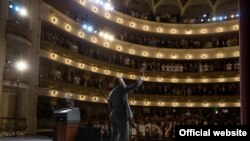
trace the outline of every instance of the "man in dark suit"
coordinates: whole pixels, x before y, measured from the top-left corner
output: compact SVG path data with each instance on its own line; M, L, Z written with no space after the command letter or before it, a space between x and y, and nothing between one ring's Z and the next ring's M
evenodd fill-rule
M133 117L128 100L128 92L133 90L137 88L142 84L143 80L142 81L144 73L143 70L140 70L140 76L138 80L133 84L127 86L124 82L122 78L119 77L114 79L114 87L112 91L110 92L109 97L108 104L110 112L111 133L111 141L128 141L129 137L129 119L132 119Z

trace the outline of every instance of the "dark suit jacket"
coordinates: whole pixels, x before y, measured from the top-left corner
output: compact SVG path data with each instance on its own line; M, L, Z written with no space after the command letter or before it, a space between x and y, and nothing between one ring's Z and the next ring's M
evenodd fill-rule
M113 89L110 93L109 95L109 99L108 103L110 112L110 120L117 119L117 120L121 119L125 119L125 120L129 118L129 117L133 117L128 100L128 92L135 89L141 85L142 84L142 80L140 77L135 83L127 86L125 85L118 86Z

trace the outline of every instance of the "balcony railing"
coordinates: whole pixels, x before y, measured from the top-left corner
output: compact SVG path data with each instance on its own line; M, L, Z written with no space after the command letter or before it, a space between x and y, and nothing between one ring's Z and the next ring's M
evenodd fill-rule
M189 24L161 23L153 22L136 18L121 13L116 11L113 11L107 14L105 10L101 8L97 8L96 12L93 11L93 4L86 2L83 4L78 0L74 0L82 6L95 14L99 15L107 20L120 24L129 28L133 28L137 30L165 34L172 34L185 35L190 34L190 32L186 32L189 28L191 32L192 30L192 34L198 34L196 35L207 33L205 34L209 34L218 33L222 31L218 31L218 26L222 27L224 29L223 32L228 32L235 31L239 30L238 25L239 20L235 20L217 23L211 23L193 24ZM52 7L44 3L43 8L44 8L48 9ZM58 12L57 14L62 16L62 14ZM204 32L203 33L203 29L208 29ZM117 19L120 19L121 22L118 22ZM173 29L175 29L175 32L173 32ZM233 27L237 25L235 28ZM108 19L107 17L108 14ZM149 27L147 28L144 27Z
M3 136L7 136L24 135L25 133L25 131L27 127L27 122L26 118L9 117L3 117L1 118L0 127L0 134Z
M18 35L28 40L29 41L31 41L31 33L29 29L28 29L24 26L20 24L15 22L16 21L12 21L8 20L7 23L6 32L9 33L13 34Z
M43 79L40 79L39 82L39 87L46 88L62 90L76 93L84 93L94 96L98 95L98 92L100 92L96 89L91 88L82 86L81 85L77 85L68 83L64 83L60 81L55 81Z
M138 72L138 70L131 68L126 67L114 64L108 63L103 61L90 58L74 52L60 46L56 45L53 44L47 41L42 41L41 44L41 48L42 48L66 57L89 65L92 65L105 69L113 68L110 70L121 72L125 74L137 74ZM185 78L189 77L194 78L209 78L228 77L234 77L240 74L238 71L234 71L214 72L171 72L166 72L156 71L158 72L151 71L147 71L147 75L150 76L159 76L168 78L170 77L181 78Z
M221 95L205 96L201 94L201 96L191 96L175 95L171 95L143 94L132 94L131 92L130 97L130 99L136 100L155 101L174 102L238 102L239 100L239 95ZM70 92L75 93L82 94L90 96L99 96L100 94L100 90L98 89L86 87L79 85L72 84L59 81L55 81L43 79L40 79L39 82L39 87L43 88L47 88L55 90L61 90ZM108 97L109 91L107 90L103 90L102 88L102 93L107 97Z
M69 33L75 37L79 38L79 37L86 41L87 41L104 48L108 48L114 51L118 51L126 54L131 54L131 51L134 51L133 55L136 56L145 57L146 52L147 57L154 58L159 58L159 53L164 58L171 60L176 59L181 60L185 60L189 57L189 60L203 59L230 58L234 58L239 56L239 47L237 46L231 47L227 47L227 49L221 48L217 48L195 49L179 49L159 48L149 47L135 44L118 40L115 40L111 42L105 41L104 39L96 35L87 33L82 30L82 25L76 22L57 10L43 2L43 7L42 18L43 22L52 24L56 27L64 31ZM203 29L209 25L201 24L205 27L200 27L196 24L195 27L200 28L196 30L197 34L203 34L218 33L218 25L213 23L210 28ZM223 31L231 31L238 30L238 25L230 23L230 25L225 25L225 29L222 25ZM187 27L184 24L182 30L181 27L174 27L180 29L180 33L177 29L175 33L186 34ZM167 26L165 31L169 31L170 32L165 34L172 34L173 27ZM148 28L153 30L158 27L155 24L151 26L154 28ZM131 24L126 22L125 26L129 26ZM65 23L69 24L68 28L65 27ZM121 46L121 49L117 48L117 46ZM224 55L220 57L220 52ZM196 34L194 30L192 33ZM104 41L108 43L103 44ZM144 27L145 23L141 26ZM177 58L172 56L178 56ZM115 17L115 22L117 19ZM158 29L155 30L158 31Z

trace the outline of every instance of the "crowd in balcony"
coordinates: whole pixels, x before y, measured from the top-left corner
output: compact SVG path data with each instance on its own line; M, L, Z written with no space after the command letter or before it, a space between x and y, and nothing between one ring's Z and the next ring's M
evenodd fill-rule
M232 15L224 15L220 16L215 19L213 18L216 17L213 13L209 12L205 12L204 14L197 17L189 17L183 16L179 14L176 14L168 12L156 12L140 11L139 9L129 8L123 5L116 3L115 10L116 10L127 15L140 19L145 20L156 22L168 23L187 24L207 23L214 22L221 22L229 20L238 19L239 15L236 13L232 13Z
M239 63L238 59L232 59L211 61L205 60L207 61L178 61L160 60L156 60L145 58L141 58L112 51L98 47L85 44L79 40L73 39L73 37L69 37L65 35L54 32L44 29L42 32L42 40L69 50L73 52L78 53L85 56L99 60L124 66L126 67L138 69L138 68L143 67L150 71L173 72L212 72L229 71L227 72L234 71L239 71Z
M239 44L239 39L238 35L226 35L215 37L211 37L198 39L192 38L181 38L177 39L172 37L159 37L155 36L145 37L139 35L135 35L130 33L117 31L111 30L110 30L106 27L98 26L96 31L102 31L102 29L106 29L105 30L115 34L116 39L118 39L123 41L132 43L151 47L166 48L186 49L191 49L210 48L214 48L227 47L238 46Z
M132 93L139 94L147 94L151 95L152 94L163 95L186 96L205 96L222 95L220 96L229 95L235 95L239 94L239 83L235 82L222 83L188 84L181 84L165 83L147 82L145 81L141 86ZM86 72L75 69L68 70L67 68L57 67L50 70L42 70L41 68L40 75L40 79L48 79L54 81L58 81L58 83L67 83L77 85L84 88L89 88L107 90L111 90L113 87L113 77L108 76L104 75L90 74ZM131 80L126 80L126 84L130 84L134 82ZM41 67L44 68L46 67Z
M216 15L212 12L208 11L204 11L204 13L196 17L181 15L181 14L177 12L163 11L157 11L156 9L156 12L150 11L147 8L143 10L141 9L128 7L123 4L119 1L120 2L113 1L113 6L115 10L122 13L139 19L151 21L156 22L166 23L183 24L194 24L201 23L222 22L237 19L239 18L239 13L238 15L237 11L231 13L231 15L226 14L224 15ZM57 7L57 5L48 1L45 1L50 4L51 4L61 11L67 15L80 21L82 21L80 20L87 17L81 13L84 13L80 9L74 8L78 6L73 5L70 7L71 2L69 4L66 0L64 3L66 7L62 8L63 7ZM99 5L97 6L99 7L104 9L105 8Z
M238 36L234 35L226 37L220 37L216 38L214 37L211 39L208 38L204 39L187 39L183 38L178 40L179 39L175 39L172 37L156 37L152 36L147 38L147 37L136 36L132 34L129 34L125 32L119 33L121 34L115 38L122 40L123 41L124 41L141 45L153 47L164 48L169 48L190 49L209 48L229 47L230 47L239 45L239 40ZM118 33L120 32L116 32L114 33Z
M90 18L86 12L84 15L80 14L76 11L74 11L71 9L67 9L65 13L66 15L82 25L91 25L92 31L86 31L86 33L94 34L97 33L97 34L102 31L114 34L115 38L119 40L146 46L164 48L188 48L186 49L192 48L196 49L197 48L212 48L225 47L238 46L239 44L239 39L238 35L223 36L217 37L212 37L203 39L187 38L177 39L170 37L162 37L152 36L148 37L136 35L126 32L120 30L105 26L105 27L99 23L93 22ZM209 15L205 17L207 18Z
M115 38L124 41L141 45L153 47L166 48L188 48L192 49L203 48L212 48L225 47L238 46L239 44L239 38L237 35L225 36L226 35L219 37L215 38L215 37L208 39L193 39L191 38L187 39L183 38L181 39L177 39L170 37L161 37L153 36L147 37L137 36L133 34L129 33L125 31L122 32L115 29L111 29L108 27L103 27L102 25L94 23L89 23L86 17L84 20L79 20L77 17L76 21L82 23L84 26L84 24L88 24L93 25L93 31L96 31L96 33L103 31L109 32L115 35ZM88 31L85 32L88 33Z

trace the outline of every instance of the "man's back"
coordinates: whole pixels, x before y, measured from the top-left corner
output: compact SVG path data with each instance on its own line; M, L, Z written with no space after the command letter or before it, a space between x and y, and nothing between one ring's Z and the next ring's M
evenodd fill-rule
M128 119L133 117L132 114L129 104L128 99L128 92L135 89L141 85L142 83L142 78L144 74L143 70L140 70L141 76L140 74L141 77L133 84L126 86L122 78L115 78L114 80L114 84L115 88L110 92L109 97L108 104L110 112L111 133L111 141L128 141L129 139L129 121Z
M110 117L114 118L115 115L115 117L120 116L128 118L127 117L127 116L130 117L132 116L132 111L131 113L130 107L128 101L128 92L133 90L140 86L142 84L142 80L140 79L133 84L127 86L124 84L116 87L110 92L109 97L109 109L111 113Z

